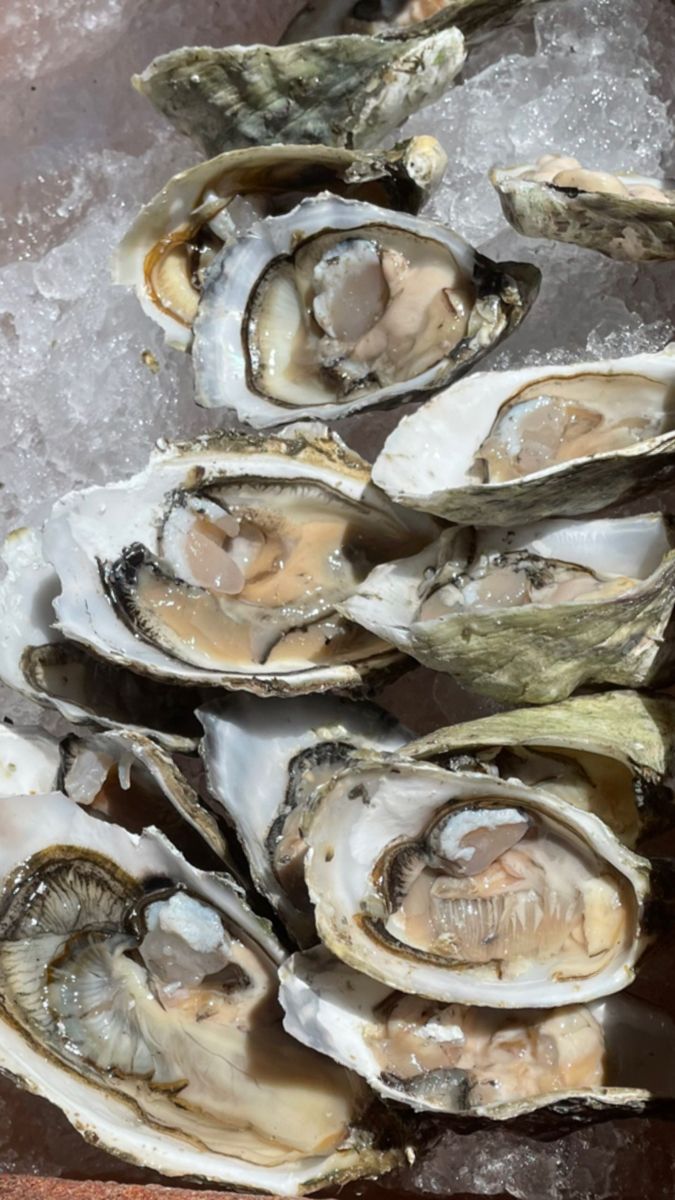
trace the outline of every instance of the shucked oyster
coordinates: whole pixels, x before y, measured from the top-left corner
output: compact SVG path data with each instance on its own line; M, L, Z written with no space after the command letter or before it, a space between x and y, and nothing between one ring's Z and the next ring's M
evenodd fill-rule
M375 1092L423 1111L435 1111L504 1120L553 1104L558 1112L571 1105L578 1116L580 1101L593 1109L614 1107L641 1110L655 1100L673 1097L675 1069L675 1025L668 1015L631 996L616 995L591 1002L550 1009L493 1009L430 1001L396 992L334 960L320 947L306 954L296 954L280 967L280 999L285 1009L284 1027L297 1039L363 1075Z
M333 193L415 213L439 182L448 160L439 143L433 137L417 136L389 150L366 152L326 146L258 146L223 154L175 176L142 210L117 250L113 271L116 282L134 286L144 311L162 326L170 344L185 350L190 344L192 322L196 313L205 269L221 247L259 217L289 210L301 197L328 189Z
M253 425L265 426L308 415L336 417L370 406L391 404L413 393L437 389L472 366L520 323L536 296L541 276L535 268L523 263L492 263L445 227L403 214L393 215L373 205L324 196L305 200L288 215L264 219L232 246L224 248L209 269L193 331L197 402L209 407L228 406Z
M398 653L337 614L335 606L355 589L374 564L425 544L433 533L429 519L394 508L369 481L369 466L335 437L297 427L286 437L264 438L241 434L218 434L183 445L166 446L154 453L146 470L127 482L74 492L57 503L43 533L44 551L58 574L62 590L54 605L60 630L110 660L164 680L281 694L358 686L369 673L394 665Z
M206 732L201 747L211 794L235 828L246 855L255 884L277 910L284 924L299 945L311 945L317 940L312 911L305 885L303 868L306 845L303 833L304 818L315 789L364 750L395 751L411 736L388 715L371 704L351 702L328 696L274 700L245 696L202 707L197 714Z
M664 696L652 697L627 690L575 697L559 704L510 711L440 729L406 746L405 755L433 762L447 769L482 771L493 777L518 780L600 816L631 849L643 834L675 824L674 784L675 774L675 701Z
M341 611L434 669L452 674L462 685L503 702L544 704L563 699L583 684L600 683L631 687L666 681L672 673L672 642L664 639L675 601L675 554L670 523L659 514L581 522L551 521L509 530L454 528L442 534L437 544L408 559L376 568L350 599L341 605Z
M282 1031L275 970L284 955L267 926L252 914L226 876L197 871L154 829L137 836L88 815L57 792L46 797L1 798L0 899L0 1066L25 1085L58 1104L85 1136L117 1154L164 1173L229 1183L242 1189L294 1194L391 1165L396 1156L379 1153L368 1133L357 1128L369 1097L360 1081L296 1043Z
M233 46L225 48L184 48L156 58L133 83L181 132L193 137L209 156L242 147L287 143L361 148L377 146L416 111L442 94L460 70L466 57L463 38L458 29L444 27L426 34L404 29L395 37L350 36L320 39L290 46Z
M281 42L297 42L306 38L346 33L380 34L413 28L418 33L453 23L473 43L493 27L503 25L538 0L311 0L290 23Z
M547 1007L582 1002L618 991L629 984L642 945L642 911L648 889L649 863L628 850L597 817L540 790L475 773L449 771L402 757L371 758L352 764L319 790L305 834L309 847L304 870L321 940L346 964L401 991L433 999L500 1007Z
M72 724L91 723L108 728L121 728L151 735L172 750L193 750L200 731L193 712L202 698L198 689L157 683L100 658L81 645L63 637L55 627L54 601L59 591L59 578L43 556L40 536L34 529L22 528L8 535L0 556L7 573L0 583L0 680L40 704L53 706Z
M499 195L504 215L517 231L527 236L577 244L600 252L611 258L628 261L672 260L675 256L675 184L669 185L662 180L630 173L612 173L583 168L576 158L557 155L544 155L537 163L507 168L493 168L489 177Z
M547 516L580 515L670 482L675 475L675 356L671 350L615 360L477 374L458 382L401 422L389 437L373 469L373 480L398 502L463 523L513 525Z

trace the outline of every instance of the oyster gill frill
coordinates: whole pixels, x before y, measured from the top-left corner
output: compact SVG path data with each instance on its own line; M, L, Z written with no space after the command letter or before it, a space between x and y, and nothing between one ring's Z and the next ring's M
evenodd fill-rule
M589 521L550 521L514 529L477 529L457 526L443 533L436 544L413 557L378 567L340 608L350 617L434 669L451 674L465 687L506 703L546 704L566 698L578 687L594 683L633 687L667 681L672 675L672 644L668 627L675 600L675 554L670 521L659 514Z
M118 248L113 265L114 281L134 287L144 311L164 329L168 343L184 350L189 346L205 268L226 241L248 227L258 217L286 211L303 196L326 190L350 198L358 198L387 207L415 213L440 181L448 159L435 138L418 135L390 149L367 152L324 146L258 146L226 153L174 176L142 210Z
M284 1026L294 1037L362 1075L376 1092L421 1111L442 1112L501 1121L553 1105L557 1114L571 1109L578 1121L582 1104L592 1119L593 1111L611 1108L643 1110L660 1099L673 1099L675 1068L675 1024L669 1015L630 995L618 994L592 1002L547 1010L499 1010L430 1001L396 992L332 959L323 948L293 956L280 966L280 999L285 1010Z
M414 31L403 31L395 37L329 37L290 46L233 46L223 49L203 47L183 48L157 58L132 82L181 132L195 139L209 156L241 147L287 143L365 148L377 146L412 114L441 95L459 72L466 58L463 35L456 28L444 28L417 37Z
M669 350L614 360L476 374L457 383L400 422L388 438L373 468L373 480L398 502L458 522L498 525L522 523L548 516L578 515L596 511L621 499L668 484L675 474L675 355Z
M434 534L428 518L394 507L370 482L370 466L324 429L295 427L285 436L263 438L242 433L218 434L187 444L166 445L154 453L146 470L124 483L74 492L56 504L43 534L44 551L58 573L62 590L54 605L61 631L115 662L164 680L277 694L358 687L369 674L395 666L399 654L336 613L336 603L351 593L373 564L408 546L419 548Z
M317 791L305 833L309 846L304 871L320 938L335 955L350 966L401 991L433 999L497 1007L551 1007L590 1000L620 990L630 983L643 944L643 909L649 886L649 862L627 849L598 817L537 789L472 773L448 772L433 765L392 756L352 764Z
M373 205L325 195L305 200L289 214L260 220L248 235L222 250L208 270L195 324L193 352L197 402L208 407L228 406L256 427L310 415L333 418L376 405L390 405L416 392L436 390L474 365L518 326L536 297L541 276L536 268L524 263L494 263L482 256L449 228L405 214L393 214Z
M192 869L163 836L151 829L139 837L88 815L57 792L46 797L2 799L0 946L1 1065L22 1083L58 1104L85 1136L117 1154L164 1173L293 1195L353 1175L386 1169L396 1156L379 1154L368 1135L354 1128L368 1101L361 1082L299 1046L282 1031L275 970L284 955L266 924L254 916L225 876Z
M672 260L675 256L675 185L660 179L629 173L611 173L582 168L578 160L566 156L546 155L535 163L506 168L493 168L488 175L499 196L504 216L518 232L527 236L575 244L598 251L611 258L632 262Z
M327 696L276 700L241 695L197 710L205 732L201 746L210 792L236 830L258 890L272 903L290 934L301 947L315 943L316 935L312 910L304 881L303 865L306 848L303 832L303 817L315 789L366 748L394 752L410 739L410 734L376 706Z
M307 38L347 33L379 34L412 28L417 33L452 23L458 27L472 45L493 28L505 24L539 0L337 0L311 0L290 23L281 40L283 43L296 42Z
M31 528L17 529L6 538L0 557L7 571L0 583L0 678L5 684L38 703L53 707L72 724L91 723L108 728L121 728L149 734L171 750L182 751L194 749L200 731L193 712L202 698L198 689L160 684L99 658L80 645L63 637L55 627L53 602L59 592L59 577L43 557L40 534Z
M514 710L440 729L405 746L405 754L450 769L482 771L499 778L520 780L598 815L632 849L643 834L672 827L675 817L673 786L675 759L675 701L664 696L648 696L627 690L578 697L543 707Z

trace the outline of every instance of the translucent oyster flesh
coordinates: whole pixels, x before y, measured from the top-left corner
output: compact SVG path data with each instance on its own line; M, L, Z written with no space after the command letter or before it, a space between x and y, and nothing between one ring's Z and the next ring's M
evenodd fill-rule
M197 401L207 407L233 407L240 418L258 426L277 424L289 418L313 415L336 417L373 405L391 404L415 392L434 390L468 369L518 326L536 297L540 273L526 264L494 263L482 257L452 231L418 218L389 214L374 205L324 196L306 200L288 215L260 221L245 238L222 251L208 271L194 327L194 357Z
M389 668L396 660L395 652L336 613L336 604L352 592L374 563L426 543L433 531L426 519L396 509L369 482L369 466L334 437L296 427L286 437L264 439L242 434L219 434L188 445L167 446L154 454L147 469L129 482L72 493L57 504L43 534L45 551L56 570L63 590L54 605L61 631L111 660L163 679L275 693L321 690L330 686L355 687L371 670Z
M298 945L311 945L317 940L312 911L304 880L305 836L302 828L316 789L357 755L371 749L394 752L410 739L409 733L374 705L328 697L269 699L243 696L200 708L197 713L206 733L200 747L207 774L210 794L236 829L258 890L269 899Z
M113 264L114 281L134 287L144 311L162 326L170 344L182 349L189 348L192 323L196 313L205 270L224 243L248 229L257 218L289 210L303 196L325 191L415 213L440 181L448 158L435 138L418 135L388 150L365 152L339 147L313 146L257 146L222 154L173 177L142 210L119 246Z
M393 38L354 36L318 39L295 46L235 46L222 49L184 48L156 58L132 83L183 133L194 138L209 156L236 148L280 143L337 146L357 148L377 146L413 113L442 94L460 71L466 56L462 34L452 27L417 36L409 30Z
M610 361L477 374L455 384L401 422L388 439L373 469L373 480L399 502L463 523L516 524L551 515L580 515L670 482L675 472L675 356L669 351Z
M507 168L492 168L489 178L499 195L504 215L517 231L527 236L577 244L600 252L612 258L629 261L662 261L675 259L675 187L662 180L630 173L614 173L584 168L576 158L558 155L544 155L537 163Z
M675 702L665 696L652 697L625 690L578 697L545 707L514 710L438 730L405 746L405 755L433 762L447 769L482 771L492 777L515 779L598 815L632 849L642 834L673 827L675 815L671 767L675 757Z
M582 684L599 683L633 687L656 681L666 682L672 673L672 651L667 631L674 602L675 556L669 522L659 514L584 522L550 521L513 530L455 528L442 535L437 544L414 557L377 568L340 610L434 669L450 673L466 687L504 702L545 704L564 699Z
M385 1169L395 1156L380 1155L364 1132L359 1143L350 1133L369 1099L356 1079L297 1044L282 1031L275 970L283 955L268 929L249 910L225 877L194 870L155 830L138 837L88 816L63 795L1 799L3 826L9 832L0 852L3 891L0 921L0 999L4 1031L0 1053L1 1065L25 1084L56 1102L87 1136L116 1153L171 1175L186 1175L291 1195L370 1170Z
M447 772L430 764L391 759L349 766L321 789L307 834L310 850L304 869L320 936L328 948L348 965L401 991L434 999L482 1005L548 1007L585 1001L618 991L629 983L641 945L641 911L646 893L649 863L630 852L597 817L537 790L472 773Z
M616 995L593 1002L549 1009L496 1009L430 1001L395 991L356 972L318 948L288 960L280 967L280 998L286 1013L283 1024L295 1037L363 1075L374 1091L423 1111L438 1111L502 1120L554 1104L557 1112L570 1101L578 1114L579 1101L587 1103L591 1112L599 1107L641 1109L657 1098L672 1098L675 1032L670 1016L631 996Z

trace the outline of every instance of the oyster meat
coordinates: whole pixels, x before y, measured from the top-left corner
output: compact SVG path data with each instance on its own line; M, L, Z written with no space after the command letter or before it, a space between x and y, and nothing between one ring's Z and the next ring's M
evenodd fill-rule
M200 747L211 795L236 830L258 890L272 903L290 934L300 946L316 942L316 932L303 872L306 849L303 826L315 790L336 772L365 750L396 751L411 737L409 733L374 705L328 697L265 699L243 695L200 708L197 713L206 733Z
M517 327L536 297L541 276L535 267L520 263L492 263L445 227L404 214L393 215L376 206L329 196L306 199L288 215L261 220L246 236L222 250L208 270L195 324L193 352L197 401L208 407L233 407L239 417L258 427L310 415L332 418L375 405L389 405L416 392L434 390L466 371Z
M402 421L390 435L373 469L373 480L400 503L462 523L512 525L549 516L577 515L593 512L615 502L668 484L675 476L675 356L669 347L666 351L614 360L476 374L455 384Z
M563 699L583 684L612 684L629 687L670 680L673 670L669 624L675 600L675 558L670 521L658 514L589 521L551 521L513 529L452 528L418 556L377 567L340 610L434 669L452 674L462 685L503 702L544 704Z
M179 349L189 348L205 270L220 249L260 217L287 211L303 196L327 190L350 199L361 199L386 207L415 213L439 183L448 159L434 137L416 136L390 149L366 152L338 147L277 145L252 147L222 154L174 176L142 210L120 244L113 263L114 281L134 287L144 311L163 328L168 342Z
M291 957L279 969L285 1028L301 1041L361 1074L376 1092L421 1111L444 1112L501 1121L554 1104L557 1113L572 1105L577 1114L580 1102L592 1109L612 1108L642 1111L657 1099L673 1099L675 1063L675 1024L667 1014L633 997L619 994L591 1002L550 1009L493 1009L430 1001L396 992L332 959L322 948Z
M453 772L402 757L377 760L372 756L365 762L351 764L320 789L305 834L309 847L304 871L321 940L338 958L367 975L406 993L443 1001L501 1007L555 1007L604 997L629 985L643 944L643 910L649 890L649 863L626 848L599 818L540 790L470 772Z
M54 1101L88 1138L119 1155L169 1174L227 1183L243 1189L294 1195L394 1164L396 1152L381 1153L360 1119L370 1101L362 1081L296 1043L282 1029L275 970L284 955L267 925L253 915L227 877L196 870L155 830L137 836L86 814L64 795L54 795L0 799L2 820L0 926L0 1065L32 1090Z
M195 139L209 157L233 149L284 143L364 148L377 147L411 115L443 94L462 68L466 55L463 36L457 28L443 27L428 33L404 30L394 37L349 36L318 39L291 46L233 46L222 49L198 47L179 49L157 58L132 82L179 131Z
M191 444L166 446L154 453L146 470L127 482L72 493L56 504L42 536L45 553L57 572L62 590L54 605L60 631L112 661L163 680L282 694L359 686L369 673L396 665L398 653L338 614L335 605L352 592L374 564L426 543L434 533L429 519L394 507L370 482L369 465L324 430L295 428L285 437L265 438L236 433L204 437Z
M492 168L489 177L499 195L504 216L520 234L575 244L598 251L612 258L631 262L672 260L675 256L675 185L661 179L630 173L615 173L584 168L576 158L562 155L544 155L536 163L506 168Z

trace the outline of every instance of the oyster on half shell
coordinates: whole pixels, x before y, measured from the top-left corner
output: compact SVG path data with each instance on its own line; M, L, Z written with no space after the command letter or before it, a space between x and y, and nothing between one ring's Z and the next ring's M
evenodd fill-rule
M400 991L431 999L497 1007L550 1007L585 1002L620 990L629 984L644 944L643 911L649 891L650 863L629 850L599 818L538 789L476 773L446 771L431 764L392 755L379 760L372 754L365 762L354 762L318 790L305 834L309 847L304 871L320 938L333 954L352 967Z
M139 214L117 250L113 265L114 281L134 287L144 311L163 328L169 344L187 350L206 268L220 248L260 217L289 210L301 197L327 190L350 199L358 198L389 208L416 213L440 181L448 159L436 138L418 135L390 149L365 152L340 147L275 145L251 147L222 154L174 176Z
M513 710L440 729L405 746L406 756L432 762L445 768L477 771L508 780L518 780L598 815L632 849L644 834L671 827L675 822L675 701L663 695L651 696L626 690L578 697L544 707Z
M61 632L107 659L160 680L275 694L357 688L369 674L395 666L400 654L337 613L336 608L375 564L427 543L434 532L430 519L395 507L370 482L370 465L323 429L295 427L285 436L263 438L241 433L218 434L156 450L144 472L125 482L73 492L56 504L42 534L44 551L58 575L62 591L53 604Z
M583 168L576 158L558 155L545 155L535 163L490 170L489 177L499 196L503 212L510 224L522 235L575 244L598 251L611 258L633 262L671 260L675 258L675 183L633 173L613 173Z
M400 503L462 523L505 525L522 523L548 516L581 515L667 484L675 478L675 355L670 347L664 352L638 355L616 360L479 373L458 382L401 421L389 436L372 472L374 481Z
M361 1120L370 1100L362 1081L296 1043L282 1029L275 970L284 957L268 926L253 914L226 876L193 869L156 829L138 836L88 815L61 793L48 796L0 798L4 835L0 849L0 1066L26 1086L56 1103L85 1136L112 1152L164 1173L230 1184L242 1189L294 1195L393 1165L396 1153L381 1153Z
M285 1010L284 1026L294 1037L362 1075L377 1093L422 1111L442 1112L501 1121L550 1106L561 1112L612 1108L643 1111L660 1099L672 1100L675 1089L675 1024L670 1016L631 996L617 994L591 1002L550 1009L494 1009L431 1001L397 992L332 959L322 947L293 956L280 966L280 999Z
M568 697L578 686L596 683L632 687L668 681L673 671L672 640L668 628L675 601L675 554L671 522L655 514L589 521L550 521L514 529L453 527L417 556L378 567L340 608L350 617L434 669L452 674L463 686L506 703L545 704Z
M451 24L456 25L472 45L494 28L505 24L540 0L310 0L289 25L282 38L282 43L302 41L307 38L347 33L380 34L410 29L418 33Z
M197 402L207 407L228 406L254 426L272 425L306 416L339 417L368 407L394 404L418 392L436 390L474 365L518 326L536 297L540 280L539 270L525 263L494 263L477 252L449 228L405 214L393 214L373 205L326 195L307 199L289 214L260 221L249 234L221 251L208 270L194 327L194 356Z
M292 937L303 947L317 941L312 910L305 886L303 866L306 847L302 825L316 789L356 756L368 750L395 751L409 740L410 734L377 706L325 696L306 698L263 699L250 696L240 696L200 708L197 714L205 730L201 750L211 796L234 827L246 855L256 887L272 903Z
M459 72L467 55L459 29L443 27L428 33L405 30L393 37L348 36L318 39L291 46L233 46L222 49L198 47L180 49L156 58L141 75L134 76L132 83L183 133L195 139L209 157L232 149L284 143L367 148L379 145L415 112L441 95Z

